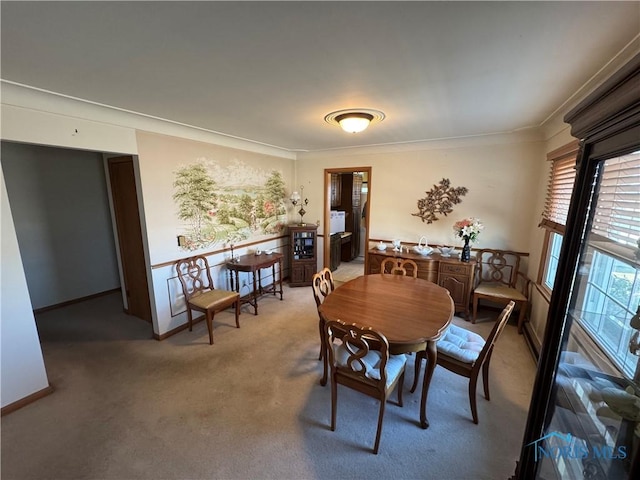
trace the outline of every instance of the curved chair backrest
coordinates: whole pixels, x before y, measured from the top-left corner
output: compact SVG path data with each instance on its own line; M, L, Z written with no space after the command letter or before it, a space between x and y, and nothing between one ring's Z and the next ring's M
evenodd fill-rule
M520 266L521 255L516 252L503 250L485 249L481 249L476 252L477 283L483 282L493 282L502 284L511 287L515 287Z
M394 258L389 257L383 260L380 267L380 273L384 275L386 274L409 275L417 279L418 269L416 262L410 259ZM409 273L407 270L408 267Z
M207 291L214 290L214 286L206 257L199 255L182 259L176 262L176 271L181 284L184 296L188 300L198 295Z
M314 274L312 280L312 288L317 307L319 307L324 299L332 292L335 290L335 283L330 269L326 268Z
M389 342L383 334L369 327L360 327L355 324L348 325L338 319L337 321L327 321L324 326L325 338L331 369L341 377L364 384L384 394L387 382L387 364L389 360ZM371 356L369 352L377 352ZM336 345L336 340L342 342Z
M329 283L330 288L331 292L335 290L335 284L333 276L331 271L329 268L325 267L319 272L321 276L323 276L325 280Z

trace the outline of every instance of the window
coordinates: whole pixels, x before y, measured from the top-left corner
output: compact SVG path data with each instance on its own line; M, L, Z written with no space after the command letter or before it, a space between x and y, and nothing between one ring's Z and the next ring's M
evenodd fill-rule
M579 143L575 141L548 154L547 159L552 162L547 191L547 195L544 208L543 218L540 224L545 230L544 248L537 282L549 296L553 288L567 215L575 177L575 166Z
M640 271L632 265L603 252L599 251L590 246L588 254L592 259L591 267L586 285L579 322L591 335L594 340L613 362L630 378L634 376L638 360L635 356L630 353L628 347L630 338L633 332L628 320L636 311L640 297Z
M630 379L635 375L639 359L629 352L629 340L634 331L631 327L629 320L636 311L640 303L640 151L626 155L604 161L592 223L588 235L580 274L586 278L579 288L579 296L576 305L578 311L577 320L606 355Z
M558 233L551 231L547 231L546 237L548 238L547 249L548 256L545 266L542 285L550 291L552 290L556 274L563 237Z

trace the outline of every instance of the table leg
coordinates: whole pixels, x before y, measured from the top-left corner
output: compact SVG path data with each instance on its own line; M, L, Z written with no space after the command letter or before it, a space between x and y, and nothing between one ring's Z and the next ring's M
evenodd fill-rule
M278 262L278 267L279 287L280 299L282 302L283 298L282 277L282 261L281 258ZM275 283L275 273L274 275L274 285ZM275 264L274 267L275 269Z
M252 295L254 303L254 315L258 315L258 301L257 282L256 275L257 273L255 269L253 272L253 290Z
M327 347L324 328L325 321L321 317L319 321L320 338L321 348L321 358L323 362L323 375L320 381L320 386L325 386L327 382L328 378L328 356Z
M432 376L436 366L437 356L436 341L428 341L426 348L427 359L425 367L422 392L420 416L421 427L425 429L429 427L429 423L426 414L426 406L429 387Z
M275 297L277 295L276 284L276 275L275 262L272 266L272 270L273 288L273 293Z

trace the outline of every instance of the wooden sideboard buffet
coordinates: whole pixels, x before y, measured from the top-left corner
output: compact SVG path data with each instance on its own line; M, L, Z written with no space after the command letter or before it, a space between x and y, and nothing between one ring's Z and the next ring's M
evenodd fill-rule
M418 277L432 282L447 289L450 293L455 305L456 312L463 311L468 320L469 316L469 308L476 264L474 260L468 262L461 262L457 256L445 257L435 252L425 256L416 253L400 252L395 252L390 248L383 251L372 249L368 250L367 274L380 273L380 263L387 257L393 257L410 259L416 262L418 266Z

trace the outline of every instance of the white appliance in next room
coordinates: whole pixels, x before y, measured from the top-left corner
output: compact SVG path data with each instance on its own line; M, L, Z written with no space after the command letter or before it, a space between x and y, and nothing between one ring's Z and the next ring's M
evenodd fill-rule
M343 232L345 231L345 211L330 211L330 234L336 233Z

